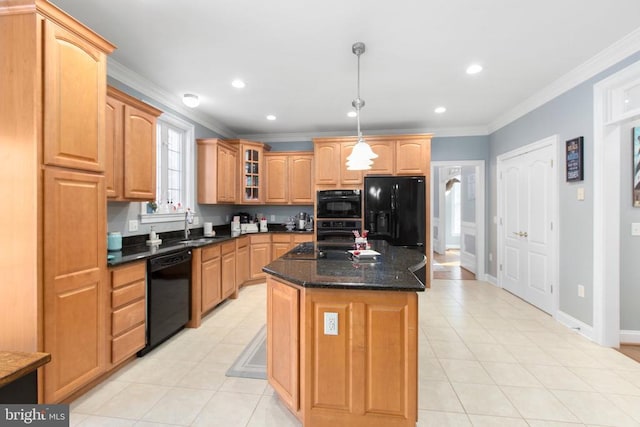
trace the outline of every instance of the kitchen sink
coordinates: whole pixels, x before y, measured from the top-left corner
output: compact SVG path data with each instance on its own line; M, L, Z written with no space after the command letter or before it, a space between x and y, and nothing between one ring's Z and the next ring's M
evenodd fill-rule
M212 242L217 239L214 237L207 237L205 238L199 238L183 240L179 241L178 243L182 244L201 243L207 243Z

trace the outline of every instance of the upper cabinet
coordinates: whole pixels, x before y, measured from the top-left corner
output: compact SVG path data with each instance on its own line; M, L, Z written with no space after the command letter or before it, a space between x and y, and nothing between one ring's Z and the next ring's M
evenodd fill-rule
M44 20L44 55L43 96L44 112L43 130L44 140L43 161L45 165L61 166L81 170L103 172L105 167L105 122L104 117L105 93L97 88L104 88L106 84L106 57L104 50L110 51L113 47L94 44L89 40L49 20Z
M263 193L264 185L263 181L264 175L263 167L264 165L263 154L265 150L269 151L269 147L264 145L263 143L239 139L225 141L237 146L239 155L239 191L238 198L236 202L240 204L259 204L264 203L264 197Z
M215 138L197 140L198 166L197 178L198 184L198 203L206 204L225 203L236 203L237 199L236 183L237 181L236 175L238 159L237 147Z
M313 153L307 152L280 152L276 153L265 153L264 157L265 161L265 179L266 183L265 196L265 203L270 204L313 204L314 199L313 194Z
M121 200L156 200L156 121L161 111L112 87L108 87L106 105L106 163L107 167L105 172L107 195L110 199Z
M397 137L395 143L395 149L396 153L395 162L395 174L400 175L425 175L429 173L430 167L431 139L431 135L407 135L405 136Z
M346 159L351 153L356 140L350 137L348 138L314 138L315 178L315 184L317 188L337 188L346 187L357 188L362 185L362 175L361 171L351 171L346 169Z

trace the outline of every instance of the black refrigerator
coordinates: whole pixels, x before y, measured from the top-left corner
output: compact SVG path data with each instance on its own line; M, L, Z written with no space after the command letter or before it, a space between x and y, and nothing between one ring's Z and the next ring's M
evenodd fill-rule
M367 176L364 181L365 193L365 229L369 230L369 240L385 240L393 245L410 247L425 253L426 247L426 212L425 189L426 181L424 176L391 177L387 176Z

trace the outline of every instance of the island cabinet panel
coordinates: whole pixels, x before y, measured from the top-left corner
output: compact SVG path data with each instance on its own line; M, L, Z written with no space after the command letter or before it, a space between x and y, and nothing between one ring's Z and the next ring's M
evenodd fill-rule
M105 168L105 116L106 56L103 51L79 35L61 27L49 20L44 20L44 164L84 170L102 172Z
M318 427L352 426L363 427L414 427L417 420L417 338L418 334L417 293L398 291L375 291L301 287L282 279L269 275L267 279L267 364L268 380L282 400L305 426ZM325 319L328 313L337 317L336 333L325 332Z
M299 315L299 291L295 288L281 282L269 276L267 282L267 356L268 364L267 375L270 383L291 410L297 412L299 408L299 382L300 378L299 369L299 330L300 326Z

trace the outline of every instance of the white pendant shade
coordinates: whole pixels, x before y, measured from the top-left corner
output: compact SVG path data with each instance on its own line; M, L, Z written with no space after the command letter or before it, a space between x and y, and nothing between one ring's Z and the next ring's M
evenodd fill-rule
M368 159L352 159L354 160L349 160L346 162L347 170L366 170L370 169L372 164L374 162Z

